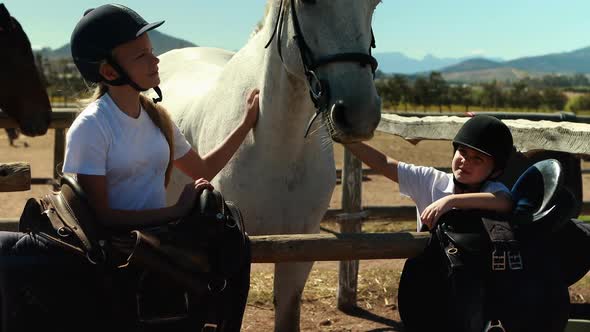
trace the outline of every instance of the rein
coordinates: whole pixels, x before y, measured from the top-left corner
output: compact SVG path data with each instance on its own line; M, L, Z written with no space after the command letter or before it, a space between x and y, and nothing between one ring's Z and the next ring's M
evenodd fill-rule
M371 49L376 47L374 34L371 28L371 43L367 53L349 52L351 53L339 53L323 56L316 58L311 49L306 42L299 22L295 6L295 0L290 0L291 6L291 16L295 33L294 38L297 43L302 61L310 92L311 99L316 109L315 113L309 122L304 137L308 136L311 127L318 115L323 114L328 111L329 93L330 90L328 81L320 79L315 72L318 68L332 63L341 62L356 62L363 66L370 65L374 77L378 65L377 61L372 55ZM282 62L284 63L281 47L281 35L284 24L283 3L284 0L280 0L279 11L273 32L269 41L265 46L266 49L270 45L278 31L277 44L278 52Z

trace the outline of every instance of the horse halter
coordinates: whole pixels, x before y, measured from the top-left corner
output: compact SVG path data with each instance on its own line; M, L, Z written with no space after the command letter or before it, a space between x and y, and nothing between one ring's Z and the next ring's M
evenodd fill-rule
M378 65L377 61L372 55L371 49L376 47L373 31L371 28L371 43L367 53L340 53L323 56L316 58L306 42L299 23L295 6L295 0L286 0L291 2L291 16L295 33L294 38L299 48L305 74L307 78L312 101L316 109L315 113L309 122L304 137L308 136L311 126L319 114L324 113L328 111L329 92L329 83L325 80L320 79L315 72L318 68L332 63L341 62L356 62L363 66L370 65L374 76ZM284 17L283 10L283 0L280 0L279 12L272 35L265 48L268 48L278 30L277 43L278 52L282 62L284 62L281 49L281 37ZM302 0L304 3L315 4L315 0Z

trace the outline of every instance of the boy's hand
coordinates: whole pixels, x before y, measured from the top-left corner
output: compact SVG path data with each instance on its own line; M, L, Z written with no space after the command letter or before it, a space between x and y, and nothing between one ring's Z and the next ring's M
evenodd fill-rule
M447 196L440 199L432 203L424 210L420 216L420 218L423 224L427 225L430 230L433 230L437 223L440 217L445 213L452 209L451 198L452 194L451 196Z

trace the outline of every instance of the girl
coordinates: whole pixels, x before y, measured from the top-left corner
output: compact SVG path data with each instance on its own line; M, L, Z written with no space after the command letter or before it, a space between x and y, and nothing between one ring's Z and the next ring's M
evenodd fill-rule
M99 221L109 228L129 228L161 225L180 218L190 211L199 193L206 188L211 188L209 182L227 163L256 122L258 114L258 91L254 90L249 94L243 120L217 148L202 157L194 151L163 108L155 104L163 98L159 88L158 59L154 54L147 32L160 26L164 21L149 23L131 9L121 5L109 4L87 11L76 26L71 38L72 56L77 67L85 80L98 83L93 100L76 119L68 131L63 172L77 174L77 179L89 198ZM187 184L175 205L166 207L165 200L165 189L173 165L194 179L194 183ZM152 101L140 93L153 88L159 96Z

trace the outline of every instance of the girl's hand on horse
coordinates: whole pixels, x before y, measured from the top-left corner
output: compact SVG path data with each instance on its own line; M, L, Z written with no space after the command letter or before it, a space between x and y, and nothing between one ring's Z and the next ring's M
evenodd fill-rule
M191 211L194 206L197 199L203 190L208 189L213 191L213 187L206 179L200 178L194 182L186 184L175 206L178 210L179 216L185 216Z
M201 192L206 189L213 190L214 188L212 184L207 180L203 178L198 178L194 183L195 188L197 191L197 192L199 196Z
M450 196L446 196L432 203L421 213L420 218L423 224L427 225L430 230L434 229L440 217L445 213L452 209L451 201L450 200Z
M260 93L259 89L253 89L249 94L247 98L246 109L246 113L243 120L244 124L249 128L253 128L258 120L259 110L259 93Z

